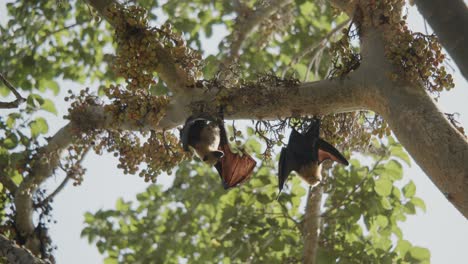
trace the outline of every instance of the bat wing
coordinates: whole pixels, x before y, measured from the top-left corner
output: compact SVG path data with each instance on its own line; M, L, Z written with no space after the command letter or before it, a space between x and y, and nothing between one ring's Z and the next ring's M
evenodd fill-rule
M224 152L224 156L220 160L215 166L221 178L224 189L228 189L236 186L248 180L250 177L255 166L256 166L256 162L250 155L246 154L242 156L238 154L232 152L228 144L225 144L219 147Z
M342 164L347 165L349 164L345 157L335 148L330 144L322 139L318 139L318 159L319 163L323 162L325 160L330 159L334 161Z
M281 192L288 177L292 170L298 170L299 166L299 165L296 158L295 158L288 145L288 148L282 148L280 155L279 163L278 168L279 172L278 173L278 183L279 191Z

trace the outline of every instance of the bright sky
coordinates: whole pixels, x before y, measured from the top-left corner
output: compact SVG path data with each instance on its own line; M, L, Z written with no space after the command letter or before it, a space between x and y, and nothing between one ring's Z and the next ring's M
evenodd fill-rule
M68 186L55 198L53 216L59 222L51 227L50 233L54 243L58 248L54 254L58 263L78 264L85 263L101 263L103 258L99 253L94 245L88 244L87 240L80 238L80 232L83 227L84 213L88 211L94 212L100 209L106 209L113 208L118 197L122 197L128 200L134 200L136 194L143 191L148 185L135 175L123 175L122 171L116 169L116 160L113 156L106 154L100 156L90 153L85 160L83 164L87 170L84 181L80 187ZM453 207L413 161L413 166L405 171L405 181L412 180L416 183L418 196L426 202L427 210L426 214L419 210L416 216L409 217L407 221L402 224L404 237L416 245L430 248L433 263L464 264L468 258L468 227L466 219ZM456 86L451 92L442 94L438 104L443 112L452 113L456 112L460 114L459 120L463 127L468 128L468 84L458 72L455 64L450 62L455 69L454 77ZM409 23L412 30L425 32L423 20L415 7L409 9ZM51 117L49 122L50 132L54 133L66 123L59 113L58 117ZM63 98L66 93L61 93L55 100L58 112L65 113L68 107ZM69 82L61 82L63 92L69 89L78 91L81 87ZM222 35L208 42L208 50L215 52L218 43ZM172 176L162 175L158 178L159 182L167 185L172 182ZM48 182L51 187L59 184L64 177L63 173ZM0 3L0 23L5 23L5 16L6 12L4 3ZM429 32L433 31L427 25Z

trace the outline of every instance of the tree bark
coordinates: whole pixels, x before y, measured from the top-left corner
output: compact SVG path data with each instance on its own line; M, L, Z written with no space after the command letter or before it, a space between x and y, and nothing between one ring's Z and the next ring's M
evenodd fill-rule
M445 48L457 65L465 79L468 80L468 26L468 8L463 0L453 0L449 1L443 0L415 0L418 10L429 23L432 28Z
M51 262L40 260L42 259L36 258L29 250L20 247L15 244L4 236L0 234L0 262L3 258L9 262L6 263L13 264L45 264Z
M305 215L303 227L304 244L303 261L304 264L315 264L317 257L317 252L320 230L320 221L321 219L320 214L321 202L323 190L322 186L320 184L316 186L309 190L305 212Z

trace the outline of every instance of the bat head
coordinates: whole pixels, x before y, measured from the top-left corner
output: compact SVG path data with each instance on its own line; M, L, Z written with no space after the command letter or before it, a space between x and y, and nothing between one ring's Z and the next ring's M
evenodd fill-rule
M212 151L208 153L203 157L203 161L208 164L212 166L214 166L224 155L225 154L221 151L217 150L216 151Z

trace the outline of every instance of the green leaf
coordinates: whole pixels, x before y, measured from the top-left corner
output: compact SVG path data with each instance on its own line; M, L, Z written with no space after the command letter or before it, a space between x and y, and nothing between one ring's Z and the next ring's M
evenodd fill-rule
M26 101L28 106L30 106L32 108L39 108L44 102L44 100L40 95L36 94L31 94L27 97Z
M410 202L415 205L414 206L418 207L424 211L425 213L426 211L426 206L424 201L420 198L416 197L412 197L410 201Z
M409 250L409 254L411 255L411 257L417 260L430 260L430 253L428 249L415 246L417 247L413 247Z
M19 141L17 135L13 133L9 133L7 137L3 140L3 146L8 149L13 149L17 146Z
M384 170L382 171L382 175L388 176L391 179L395 180L399 180L403 178L403 172L401 164L397 161L395 160L391 160L384 165Z
M374 188L375 192L381 196L385 197L390 195L392 190L393 185L391 181L384 178L381 178L376 181L375 180L375 184Z
M33 122L32 120L29 124L31 131L32 137L36 137L40 134L46 134L48 131L48 125L45 119L41 117L38 118L36 118Z
M383 228L385 228L387 226L389 222L387 217L383 215L378 215L376 218L376 224Z
M416 189L416 187L412 180L409 183L404 186L402 190L405 197L407 198L411 198L415 195Z
M116 264L118 263L118 259L114 257L107 257L106 260L105 258L103 263L106 264Z
M55 106L55 105L52 100L48 99L44 99L44 103L41 105L41 109L42 109L49 112L54 114L57 115L57 110Z
M409 250L412 246L410 242L406 240L399 240L398 242L395 250L400 253L400 255L404 256Z
M411 166L411 160L408 154L401 145L396 143L398 145L392 145L389 149L392 155L399 158L405 162L408 166Z

